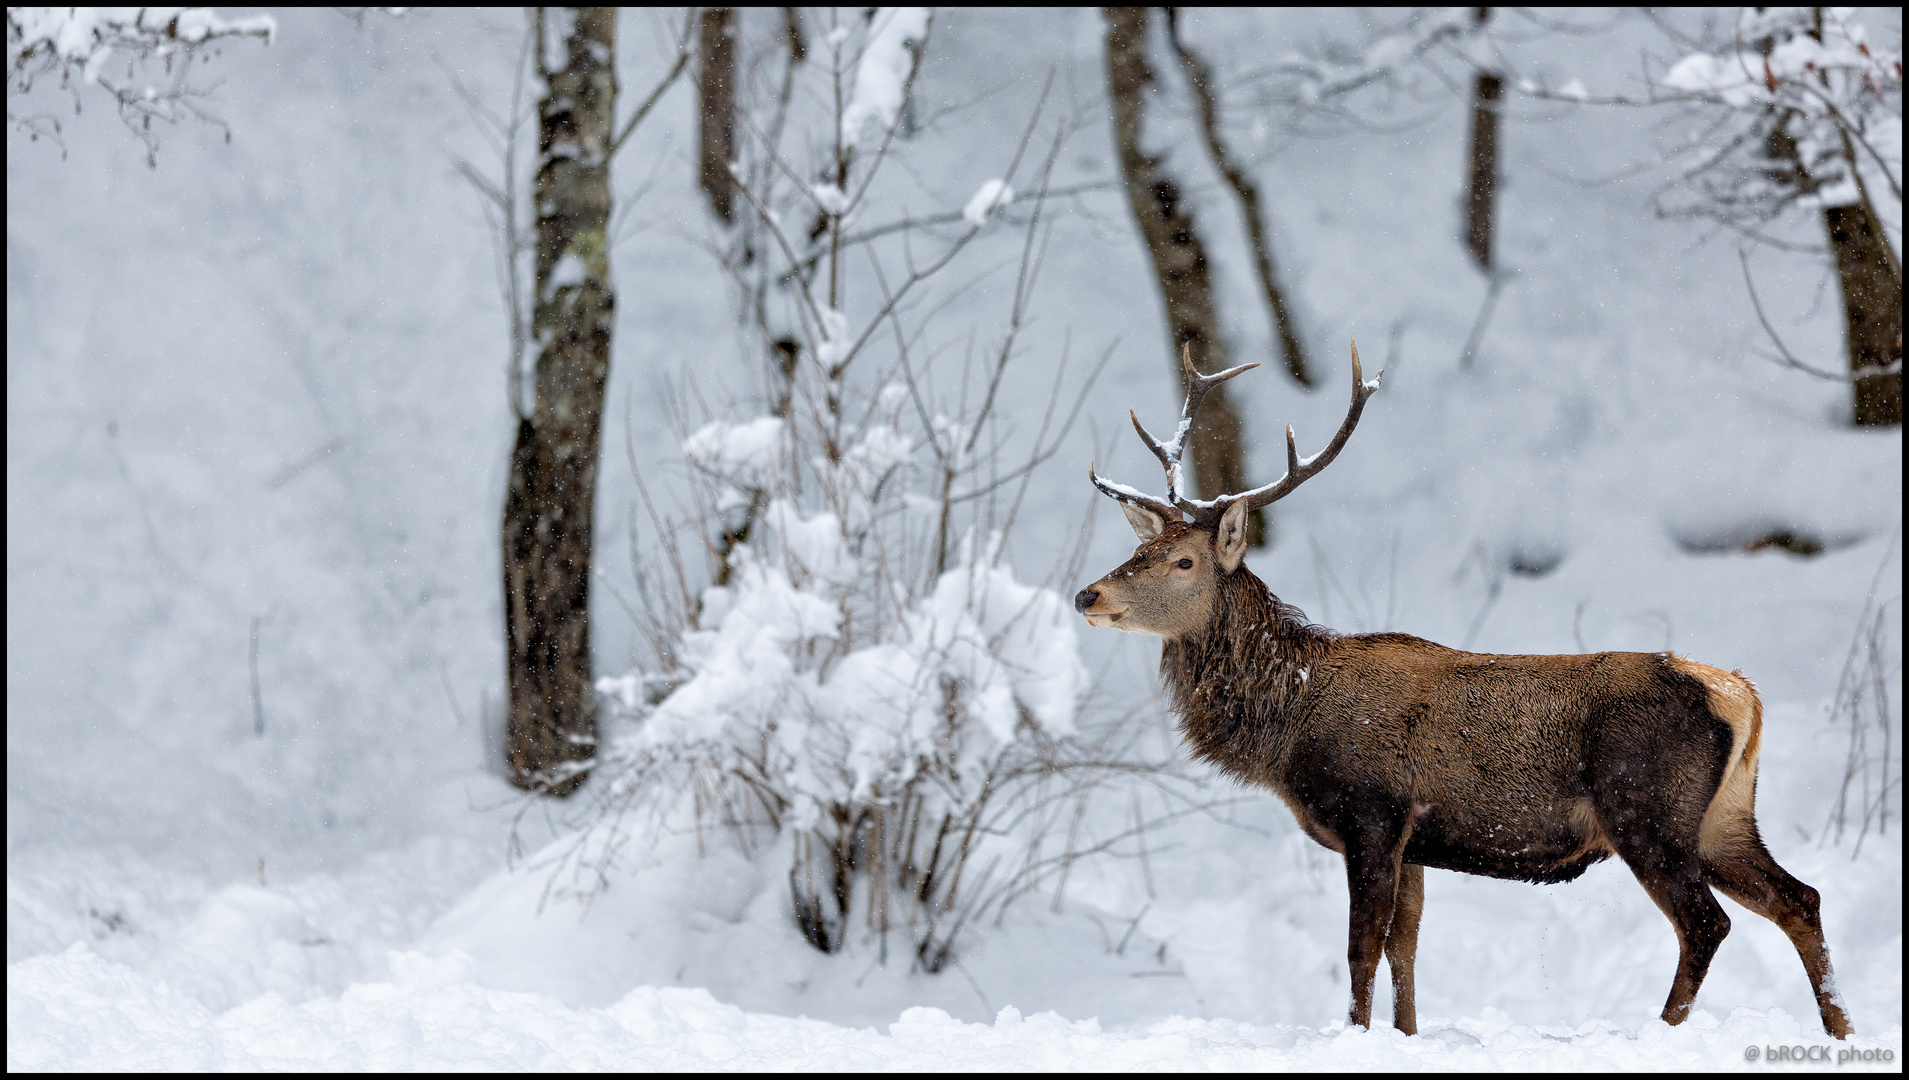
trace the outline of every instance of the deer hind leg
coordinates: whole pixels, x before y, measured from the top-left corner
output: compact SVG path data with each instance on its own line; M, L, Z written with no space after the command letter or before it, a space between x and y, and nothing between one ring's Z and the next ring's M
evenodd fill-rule
M1838 993L1822 928L1819 893L1777 865L1762 841L1753 819L1737 819L1716 846L1703 852L1705 879L1737 903L1777 924L1793 943L1809 976L1826 1033L1841 1040L1854 1033Z
M1420 920L1423 907L1424 869L1419 864L1404 864L1400 868L1391 925L1385 940L1384 952L1392 978L1394 1001L1394 1026L1405 1035L1416 1035L1414 967Z
M1687 1017L1714 955L1729 931L1730 921L1704 880L1704 869L1695 852L1659 838L1619 832L1613 835L1619 852L1648 894L1674 925L1680 945L1680 960L1676 976L1661 1018L1670 1025L1681 1024Z

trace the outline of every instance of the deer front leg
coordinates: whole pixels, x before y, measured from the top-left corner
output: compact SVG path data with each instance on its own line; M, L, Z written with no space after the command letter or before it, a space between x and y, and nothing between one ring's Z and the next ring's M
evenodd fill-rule
M1394 995L1394 1026L1405 1035L1416 1035L1414 972L1415 955L1423 903L1424 867L1414 864L1405 864L1400 869L1391 927L1385 941L1384 951L1392 979Z
M1373 984L1393 919L1400 874L1396 854L1397 840L1390 836L1370 837L1361 845L1348 844L1346 856L1350 901L1348 957L1352 992L1349 1019L1352 1024L1369 1028Z

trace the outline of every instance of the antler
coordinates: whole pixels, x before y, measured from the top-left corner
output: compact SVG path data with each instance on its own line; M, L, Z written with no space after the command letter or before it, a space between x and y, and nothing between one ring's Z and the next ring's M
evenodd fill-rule
M1169 521L1182 521L1185 517L1178 508L1168 503L1162 502L1124 485L1104 480L1096 474L1093 464L1090 460L1089 474L1091 482L1103 493L1122 503L1143 507Z
M1188 375L1188 392L1174 437L1164 444L1153 438L1130 410L1130 419L1145 444L1161 462L1167 476L1167 501L1157 500L1127 486L1100 479L1090 463L1090 480L1104 493L1124 503L1141 506L1169 520L1191 519L1203 525L1215 524L1231 504L1245 499L1252 510L1275 502L1324 469L1340 452L1360 418L1365 402L1380 386L1383 370L1369 384L1364 381L1355 341L1351 348L1353 376L1352 404L1337 434L1324 450L1302 461L1298 455L1291 425L1287 426L1288 460L1287 474L1278 481L1253 490L1221 496L1209 503L1184 497L1181 488L1181 461L1195 417L1206 394L1215 386L1259 365L1246 364L1211 375L1201 375L1193 366L1188 345L1183 351L1183 363Z
M1249 510L1264 507L1288 495L1300 485L1325 469L1341 451L1358 422L1367 399L1378 390L1383 376L1383 370L1368 384L1363 380L1361 363L1355 341L1351 343L1352 396L1348 414L1330 443L1320 452L1302 461L1298 454L1292 425L1287 425L1288 466L1285 474L1280 480L1253 490L1220 497L1213 502L1213 513L1216 520L1234 502L1246 500Z
M1161 462L1167 478L1167 501L1188 514L1197 514L1203 507L1181 494L1181 462L1194 421L1206 395L1215 386L1259 365L1255 363L1241 365L1209 376L1199 373L1191 360L1190 343L1183 345L1183 365L1187 378L1188 391L1179 422L1171 439L1164 446L1148 432L1130 409L1130 419L1143 442Z

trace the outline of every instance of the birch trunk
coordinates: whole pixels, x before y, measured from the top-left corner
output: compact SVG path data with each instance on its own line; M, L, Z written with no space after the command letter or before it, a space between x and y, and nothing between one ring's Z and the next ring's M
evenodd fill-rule
M594 497L604 396L610 362L614 312L606 238L611 206L610 166L617 91L614 68L617 15L615 8L541 9L538 14L539 72L545 88L539 104L538 166L535 178L535 296L531 327L536 344L534 408L518 425L503 520L503 560L508 684L507 775L519 788L567 796L583 783L583 765L596 754L597 732L591 674L590 591Z

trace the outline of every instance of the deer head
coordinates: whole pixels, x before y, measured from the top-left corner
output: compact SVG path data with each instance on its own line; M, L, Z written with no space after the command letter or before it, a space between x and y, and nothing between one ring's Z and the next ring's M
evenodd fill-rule
M1287 426L1288 466L1284 477L1263 487L1203 501L1185 496L1181 460L1202 400L1212 388L1258 365L1246 364L1211 375L1200 375L1191 363L1190 349L1182 354L1189 389L1175 434L1164 444L1154 438L1131 411L1130 417L1141 439L1161 462L1166 473L1166 497L1160 500L1098 476L1090 462L1089 478L1100 491L1117 501L1141 543L1130 560L1075 596L1075 605L1091 625L1177 638L1207 625L1222 580L1239 569L1246 549L1248 513L1283 498L1334 461L1356 426L1367 399L1378 390L1384 372L1365 383L1355 342L1351 347L1352 397L1348 414L1331 442L1320 453L1301 459L1291 426Z

